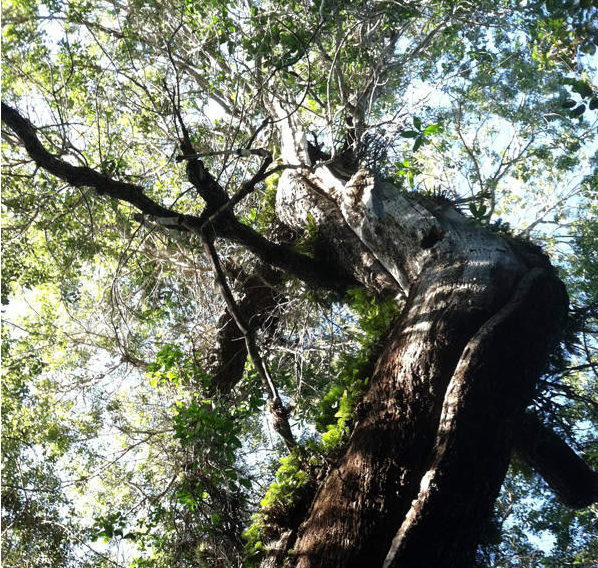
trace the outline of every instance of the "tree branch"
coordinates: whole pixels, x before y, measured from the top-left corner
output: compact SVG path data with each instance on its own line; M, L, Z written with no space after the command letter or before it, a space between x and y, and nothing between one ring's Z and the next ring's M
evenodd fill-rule
M283 280L283 273L273 269L267 264L258 262L249 275L241 274L243 280L242 289L242 295L238 303L239 310L243 317L247 318L250 325L255 328L267 328L269 334L278 322L278 315L275 308L282 299L273 287L281 284ZM218 323L219 329L216 348L214 354L215 360L211 366L212 379L214 388L221 393L228 393L242 378L248 353L242 333L230 312L226 310L220 318Z
M598 502L598 472L592 470L581 457L576 454L553 430L546 426L533 414L527 413L524 418L522 426L514 443L515 450L541 475L551 489L565 505L574 508L582 508Z
M50 153L41 143L31 122L20 115L18 111L2 102L2 122L8 126L20 140L28 154L37 166L75 187L90 186L100 195L106 195L131 204L146 216L172 229L200 234L206 218L183 214L164 207L149 197L141 186L115 180L88 167L74 166ZM216 236L228 239L246 247L263 261L282 269L312 286L340 290L356 283L350 275L333 270L328 266L294 250L289 246L272 242L250 227L240 222L229 211L211 225ZM199 160L191 160L188 164L190 180L209 204L208 216L226 203L229 198ZM250 185L240 189L239 198L254 187ZM256 183L271 173L266 171L252 181Z
M227 308L244 337L249 356L261 379L267 395L269 409L272 416L274 428L282 438L289 452L296 444L288 419L288 411L284 406L271 376L268 368L260 354L255 338L254 330L244 319L231 291L221 266L212 236L208 234L209 229L202 234L202 238L206 252L211 260L216 277L216 281L226 302Z
M142 187L130 183L117 181L88 167L80 166L74 166L50 153L41 143L31 122L23 117L14 109L2 102L2 121L17 135L29 155L38 166L73 186L78 187L86 186L94 188L99 195L107 195L129 203L146 214L163 217L177 214L158 204L146 195Z

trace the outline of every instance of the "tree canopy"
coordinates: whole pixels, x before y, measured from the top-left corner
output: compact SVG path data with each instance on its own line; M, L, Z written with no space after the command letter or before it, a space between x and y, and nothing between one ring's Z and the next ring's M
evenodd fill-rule
M362 1L86 0L6 0L3 10L2 139L2 355L3 555L5 566L132 566L259 566L272 525L303 518L312 495L346 448L388 332L408 304L407 292L368 275L369 266L350 272L339 258L350 253L330 247L330 236L311 204L286 202L279 184L301 168L346 180L365 169L408 198L450 205L477 227L536 252L541 246L567 286L571 307L558 344L545 363L529 408L594 469L598 469L598 267L597 76L598 8L593 0L456 2L452 0ZM478 566L594 566L598 561L598 508L553 492L516 450L475 558Z

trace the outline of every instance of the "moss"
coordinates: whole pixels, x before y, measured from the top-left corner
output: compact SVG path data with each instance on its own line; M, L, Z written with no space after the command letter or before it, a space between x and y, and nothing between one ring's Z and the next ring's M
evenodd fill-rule
M381 300L368 293L365 289L356 287L349 290L347 296L348 303L357 316L359 324L360 334L358 338L361 348L358 352L341 356L335 364L337 378L318 404L319 410L315 420L318 431L323 433L319 450L325 455L342 446L352 427L354 412L366 389L372 372L373 363L377 356L381 337L389 328L398 315L398 309L395 300L391 297Z
M298 252L314 258L319 241L319 229L315 219L311 213L308 213L307 218L307 223L304 229L303 235L298 238L292 247Z
M246 540L245 551L245 565L250 567L257 566L267 548L263 541L277 538L280 532L286 528L295 528L303 517L314 491L315 485L315 462L308 457L307 448L299 447L280 460L280 466L273 481L260 503L260 510L252 516L252 524L243 532L242 537Z

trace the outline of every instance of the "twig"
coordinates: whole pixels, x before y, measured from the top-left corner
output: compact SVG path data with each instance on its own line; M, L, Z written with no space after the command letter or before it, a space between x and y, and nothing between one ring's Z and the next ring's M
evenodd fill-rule
M232 155L236 155L240 157L249 157L255 155L266 157L270 156L272 154L267 150L262 148L256 149L241 148L237 149L198 153L190 153L178 155L176 157L176 162L181 162L185 160L191 160L206 157Z

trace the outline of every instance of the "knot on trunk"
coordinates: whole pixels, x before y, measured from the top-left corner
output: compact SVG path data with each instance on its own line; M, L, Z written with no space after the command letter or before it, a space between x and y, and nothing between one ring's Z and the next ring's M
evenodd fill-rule
M273 426L275 430L283 439L286 445L290 448L296 445L288 420L289 410L284 406L279 398L269 400L268 406L273 423Z

